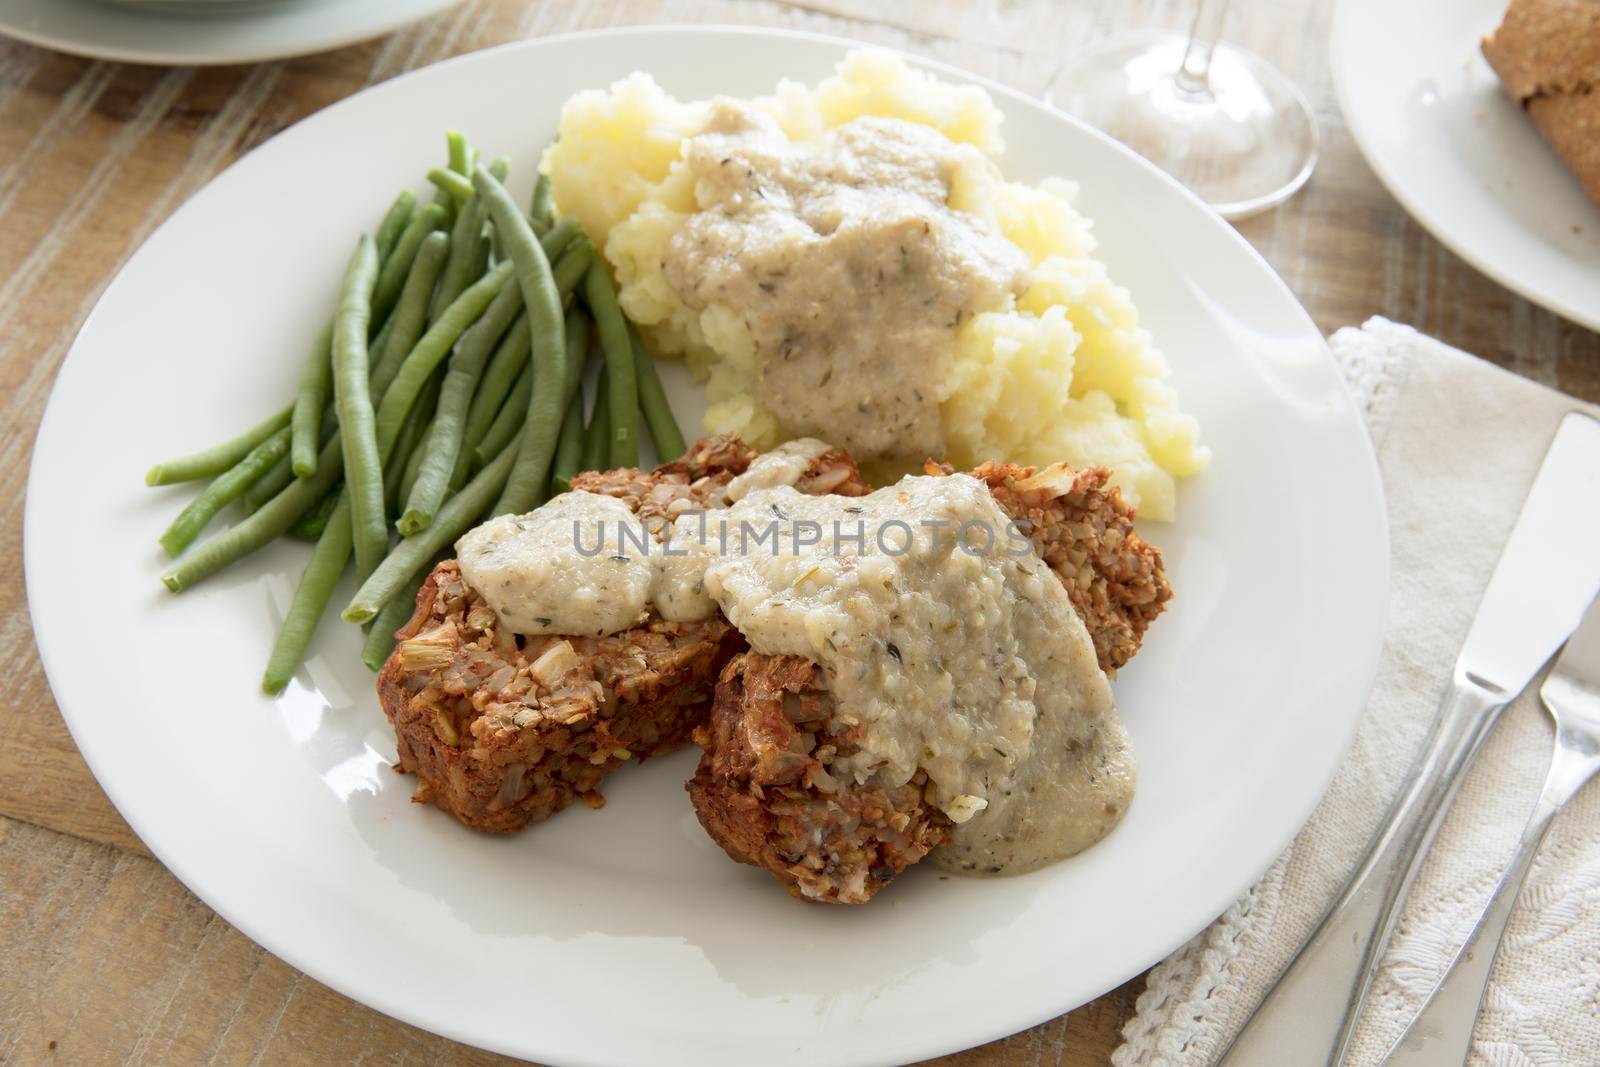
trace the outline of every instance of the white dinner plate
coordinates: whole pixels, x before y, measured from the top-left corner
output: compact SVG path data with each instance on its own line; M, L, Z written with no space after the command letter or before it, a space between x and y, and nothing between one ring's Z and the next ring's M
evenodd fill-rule
M1600 211L1524 113L1504 92L1480 50L1481 40L1499 24L1508 0L1342 0L1335 15L1331 51L1333 76L1344 118L1368 163L1403 207L1439 240L1483 273L1533 302L1586 327L1600 330Z
M697 756L687 751L614 776L603 811L573 810L515 837L485 837L408 800L412 783L389 769L395 747L358 654L361 632L330 617L305 668L280 700L258 696L258 677L306 548L281 543L177 598L163 590L156 538L188 493L142 487L149 463L234 433L292 394L302 353L326 316L357 227L373 224L394 191L440 159L445 128L463 128L487 152L512 154L519 195L568 95L644 68L680 97L767 91L781 74L810 82L828 74L849 43L789 33L680 28L585 34L519 43L440 64L363 92L298 124L241 159L172 216L109 287L66 359L39 433L29 485L25 560L35 632L56 698L88 763L134 829L179 878L245 934L320 981L394 1016L463 1041L555 1064L843 1064L906 1061L997 1038L1059 1014L1115 986L1172 951L1233 902L1285 847L1317 802L1349 740L1375 665L1388 578L1382 495L1369 442L1317 329L1271 269L1215 213L1133 153L1029 98L984 82L1006 115L1007 173L1033 181L1055 173L1078 179L1115 279L1131 287L1216 455L1211 470L1183 485L1178 523L1146 530L1165 551L1177 598L1115 688L1140 758L1140 791L1119 829L1084 855L1025 877L975 881L915 868L865 908L824 907L792 901L766 873L730 863L700 829L682 789ZM672 399L689 426L704 406L677 366L666 367Z
M341 47L384 34L461 1L457 0L256 0L252 2L214 2L215 11L186 12L118 5L107 0L0 0L0 34L66 53L116 61L170 65L210 65L258 62Z

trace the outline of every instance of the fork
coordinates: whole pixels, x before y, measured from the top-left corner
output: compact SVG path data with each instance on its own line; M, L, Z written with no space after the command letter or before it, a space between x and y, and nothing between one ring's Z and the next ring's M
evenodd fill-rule
M1556 734L1551 764L1541 795L1523 831L1516 852L1477 923L1448 970L1384 1061L1390 1067L1431 1067L1463 1064L1470 1050L1473 1029L1497 951L1518 896L1543 839L1558 811L1600 771L1600 600L1595 599L1540 690L1541 702L1554 721Z

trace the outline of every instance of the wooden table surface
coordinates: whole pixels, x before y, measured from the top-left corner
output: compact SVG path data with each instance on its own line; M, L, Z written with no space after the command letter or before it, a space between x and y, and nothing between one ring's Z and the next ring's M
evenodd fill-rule
M586 3L468 0L459 7L392 36L334 52L256 66L170 69L89 61L0 39L0 562L17 578L0 588L0 648L10 650L0 689L0 837L0 1062L360 1062L444 1064L510 1062L398 1023L320 986L263 951L215 915L154 860L96 785L57 713L33 644L21 576L23 493L33 437L60 361L109 278L161 221L230 161L287 126L363 87L459 53L531 36L617 24L698 21L796 27L890 45L953 63L1037 95L1074 54L1126 31L1184 25L1189 0L598 0ZM1226 37L1268 56L1296 78L1316 107L1325 153L1311 184L1286 207L1240 226L1327 331L1382 313L1577 397L1600 401L1600 337L1541 310L1484 278L1416 226L1376 181L1344 128L1330 85L1325 52L1330 4L1313 0L1237 4ZM1105 1063L1143 985L1142 978L1034 1031L937 1061L964 1067L1037 1067Z

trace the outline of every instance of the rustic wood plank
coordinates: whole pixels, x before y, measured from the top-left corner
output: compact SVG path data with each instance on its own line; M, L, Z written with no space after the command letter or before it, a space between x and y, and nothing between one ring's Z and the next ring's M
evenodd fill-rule
M32 439L59 362L110 276L166 216L233 158L301 118L362 88L454 54L524 37L628 23L715 22L783 26L905 48L1041 94L1075 55L1131 30L1184 27L1192 0L976 0L597 0L587 3L469 0L448 12L377 41L280 63L208 70L146 68L78 59L0 40L0 358L0 561L20 574L22 494ZM0 839L0 1062L32 1063L54 1055L67 1063L120 1057L140 1062L503 1062L386 1019L298 975L221 922L152 860L95 784L56 712L33 646L21 583L0 590L0 646L14 650L0 688ZM1426 235L1385 192L1359 156L1334 103L1325 56L1330 4L1292 0L1281 5L1236 5L1228 38L1271 57L1298 80L1313 102L1323 133L1323 160L1310 185L1295 201L1239 228L1280 272L1325 331L1383 313L1571 394L1600 401L1600 337L1532 306L1479 274ZM1002 1042L936 1061L954 1066L1037 1067L1104 1062L1143 982L1136 981L1065 1017Z
M118 1063L159 1065L201 1063L357 1063L484 1065L518 1062L466 1047L386 1018L304 977L227 926L152 859L0 817L0 944L5 946L0 992L0 1063Z

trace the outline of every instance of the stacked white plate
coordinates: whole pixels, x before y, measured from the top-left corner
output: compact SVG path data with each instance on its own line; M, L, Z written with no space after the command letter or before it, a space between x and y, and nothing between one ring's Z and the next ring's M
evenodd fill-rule
M383 34L459 2L455 0L114 0L0 0L0 34L71 54L130 62L170 65L220 65L263 61L340 47Z
M1600 211L1521 109L1507 97L1480 50L1481 40L1501 22L1508 0L1343 0L1335 14L1331 53L1334 78L1345 119L1360 148L1380 180L1417 221L1462 258L1509 289L1578 324L1600 331Z

